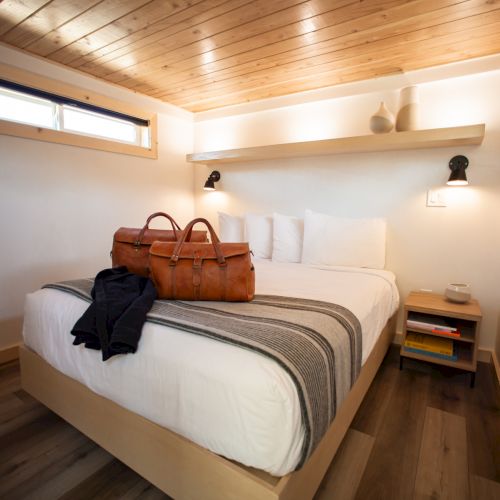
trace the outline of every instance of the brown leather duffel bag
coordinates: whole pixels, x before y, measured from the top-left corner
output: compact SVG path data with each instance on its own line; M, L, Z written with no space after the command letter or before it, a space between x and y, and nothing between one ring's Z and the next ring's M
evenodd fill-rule
M130 272L143 276L149 276L149 251L150 247L154 241L177 241L182 235L182 231L180 227L172 217L166 213L161 212L157 212L149 216L143 228L120 228L115 232L113 240L113 245L111 253L113 267L122 266L126 266ZM149 224L152 219L160 216L168 219L172 226L172 230L149 229ZM206 231L194 231L192 235L193 241L203 242L207 242L207 235Z
M255 274L248 243L221 243L210 223L206 219L198 218L191 221L184 229L184 233L178 242L154 242L150 249L150 276L156 287L160 299L227 301L249 301L253 299L255 287ZM192 228L197 223L202 223L206 225L210 233L211 243L199 243L193 242L191 236Z

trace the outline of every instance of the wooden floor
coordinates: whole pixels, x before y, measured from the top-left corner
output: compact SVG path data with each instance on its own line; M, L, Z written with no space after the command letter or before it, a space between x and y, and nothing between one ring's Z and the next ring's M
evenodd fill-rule
M480 363L475 388L470 390L467 375L407 360L403 372L398 369L398 350L394 347L389 352L316 496L316 500L377 499L391 500L420 499L479 500L500 499L500 395L490 366ZM0 367L0 499L83 499L164 499L168 497L33 399L20 388L19 369L17 362Z

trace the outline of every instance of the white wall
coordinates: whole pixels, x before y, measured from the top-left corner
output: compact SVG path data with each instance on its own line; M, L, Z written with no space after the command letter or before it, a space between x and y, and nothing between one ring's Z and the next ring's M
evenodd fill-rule
M448 282L470 282L475 298L480 300L484 316L480 346L490 349L494 348L500 302L500 111L500 71L485 73L420 84L421 128L429 128L486 123L486 138L481 146L385 153L352 154L234 164L219 167L222 177L216 192L206 193L201 188L212 168L196 166L195 185L196 214L207 216L215 222L217 210L238 214L248 211L267 213L274 211L299 215L307 208L327 213L348 216L384 216L388 218L387 268L395 272L402 298L412 289L427 288L441 293ZM377 92L201 121L195 124L195 152L364 134L369 133L368 120L383 99L391 110L397 110L398 92ZM466 188L443 188L448 199L447 208L427 208L424 203L428 188L443 187L449 174L448 161L455 154L466 154L471 162L467 172L471 185Z
M0 46L0 62L13 65L152 110L158 112L159 155L155 160L0 135L0 349L20 340L24 295L48 282L94 275L100 270L110 265L110 252L113 232L120 226L140 227L151 212L161 210L171 213L183 224L193 217L193 167L185 162L185 154L192 149L193 126L191 114L156 100L143 97L7 48Z

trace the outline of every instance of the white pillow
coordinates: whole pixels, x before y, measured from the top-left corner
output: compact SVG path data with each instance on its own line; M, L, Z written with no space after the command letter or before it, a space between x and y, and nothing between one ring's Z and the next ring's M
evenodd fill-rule
M302 258L302 262L307 264L349 266L383 269L385 265L385 247L386 223L384 219L375 218L355 219L335 217L306 210L304 222L304 240Z
M234 216L224 213L218 211L219 227L219 234L218 234L220 241L225 242L244 242L244 221L242 217Z
M272 216L251 214L245 214L245 233L246 239L249 243L250 248L253 253L254 257L268 259L272 258L273 230L273 220Z
M301 262L304 228L304 220L301 218L282 215L274 212L273 217L273 237L272 260L279 262Z

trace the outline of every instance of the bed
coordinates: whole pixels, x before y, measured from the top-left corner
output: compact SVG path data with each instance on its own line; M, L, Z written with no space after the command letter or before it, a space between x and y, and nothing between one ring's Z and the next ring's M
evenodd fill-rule
M310 498L314 494L385 354L394 334L394 319L399 303L394 275L388 271L341 267L324 267L256 260L257 294L315 299L340 304L354 313L362 327L362 368L359 377L341 406L322 441L302 468L296 470L304 434L297 392L287 373L275 362L248 350L149 322L145 324L138 352L134 355L118 356L102 364L99 352L72 345L69 331L89 303L55 289L43 289L27 296L24 329L24 347L21 352L22 382L26 390L117 457L174 498L236 498L275 499Z

